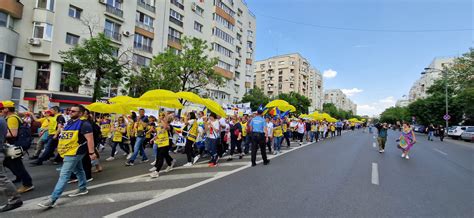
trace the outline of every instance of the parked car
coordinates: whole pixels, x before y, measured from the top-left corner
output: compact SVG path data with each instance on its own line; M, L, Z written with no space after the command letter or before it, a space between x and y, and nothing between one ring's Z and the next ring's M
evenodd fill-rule
M474 141L474 127L470 126L471 127L467 127L465 131L460 135L462 136L460 136L462 140L469 141Z
M448 136L454 139L459 139L461 135L466 129L466 127L464 126L453 126L448 129Z
M414 132L425 133L426 127L422 125L414 125L414 129L413 127Z

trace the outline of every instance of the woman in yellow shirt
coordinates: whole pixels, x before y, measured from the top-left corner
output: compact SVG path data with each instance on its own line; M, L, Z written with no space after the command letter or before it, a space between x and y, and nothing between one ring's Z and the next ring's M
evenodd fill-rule
M273 134L274 150L273 154L275 155L279 153L281 153L281 147L283 136L283 128L280 118L276 117L273 120L273 126L274 124L273 130Z
M163 165L163 163L166 159L168 166L164 172L168 172L172 170L176 162L176 160L172 158L169 154L169 145L170 147L169 139L168 130L170 127L168 122L164 119L160 121L159 122L156 128L156 135L152 140L156 145L158 149L157 152L157 159L155 163L155 166L149 171L153 171L150 175L150 177L155 178L159 177L159 172Z
M116 149L117 145L125 152L127 156L128 156L130 152L128 148L128 146L124 146L123 141L123 137L126 133L126 125L123 117L119 117L117 122L112 128L112 147L111 156L105 160L107 161L111 161L115 159Z

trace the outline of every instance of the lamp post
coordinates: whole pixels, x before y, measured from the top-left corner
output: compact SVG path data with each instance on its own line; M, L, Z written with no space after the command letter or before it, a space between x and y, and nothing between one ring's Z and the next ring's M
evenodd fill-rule
M448 90L447 77L447 73L446 71L434 68L424 68L425 71L421 73L423 75L429 73L437 72L441 72L443 75L443 77L445 85L445 115L448 115ZM445 119L446 124L445 128L447 131L448 127L448 119Z

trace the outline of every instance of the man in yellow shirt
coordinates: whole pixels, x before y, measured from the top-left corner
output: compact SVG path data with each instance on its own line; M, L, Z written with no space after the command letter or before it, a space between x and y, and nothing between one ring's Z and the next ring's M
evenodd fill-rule
M52 113L48 120L49 124L48 125L48 141L46 142L44 151L36 161L29 163L33 166L35 166L42 165L43 161L47 161L50 157L54 156L54 153L58 145L58 141L60 132L65 123L65 118L61 115L60 110L58 106L53 106L50 110Z
M45 145L48 139L48 135L49 118L51 114L51 111L47 110L43 112L44 116L44 117L37 119L36 120L34 115L30 116L37 122L39 122L41 123L41 127L38 129L38 133L39 139L36 146L34 155L31 158L30 156L30 160L34 160L39 158L39 156Z
M0 110L5 118L6 118L7 124L8 129L6 137L6 142L9 144L14 145L17 138L19 129L22 124L21 120L15 112L15 104L11 101L3 101L0 107ZM3 165L12 171L14 175L16 175L21 181L23 185L17 190L20 193L28 192L34 189L31 177L23 165L22 158L19 157L15 158L10 157L6 157L3 162Z

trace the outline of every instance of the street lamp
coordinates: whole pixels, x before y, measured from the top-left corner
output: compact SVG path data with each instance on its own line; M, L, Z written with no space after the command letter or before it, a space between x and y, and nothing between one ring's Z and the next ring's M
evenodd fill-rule
M447 73L446 71L434 68L424 68L425 71L420 74L424 75L428 73L437 72L441 72L443 75L443 77L445 85L445 114L448 115L448 91L447 86L448 88L447 79ZM448 119L445 119L446 123L445 129L447 130L448 128Z

